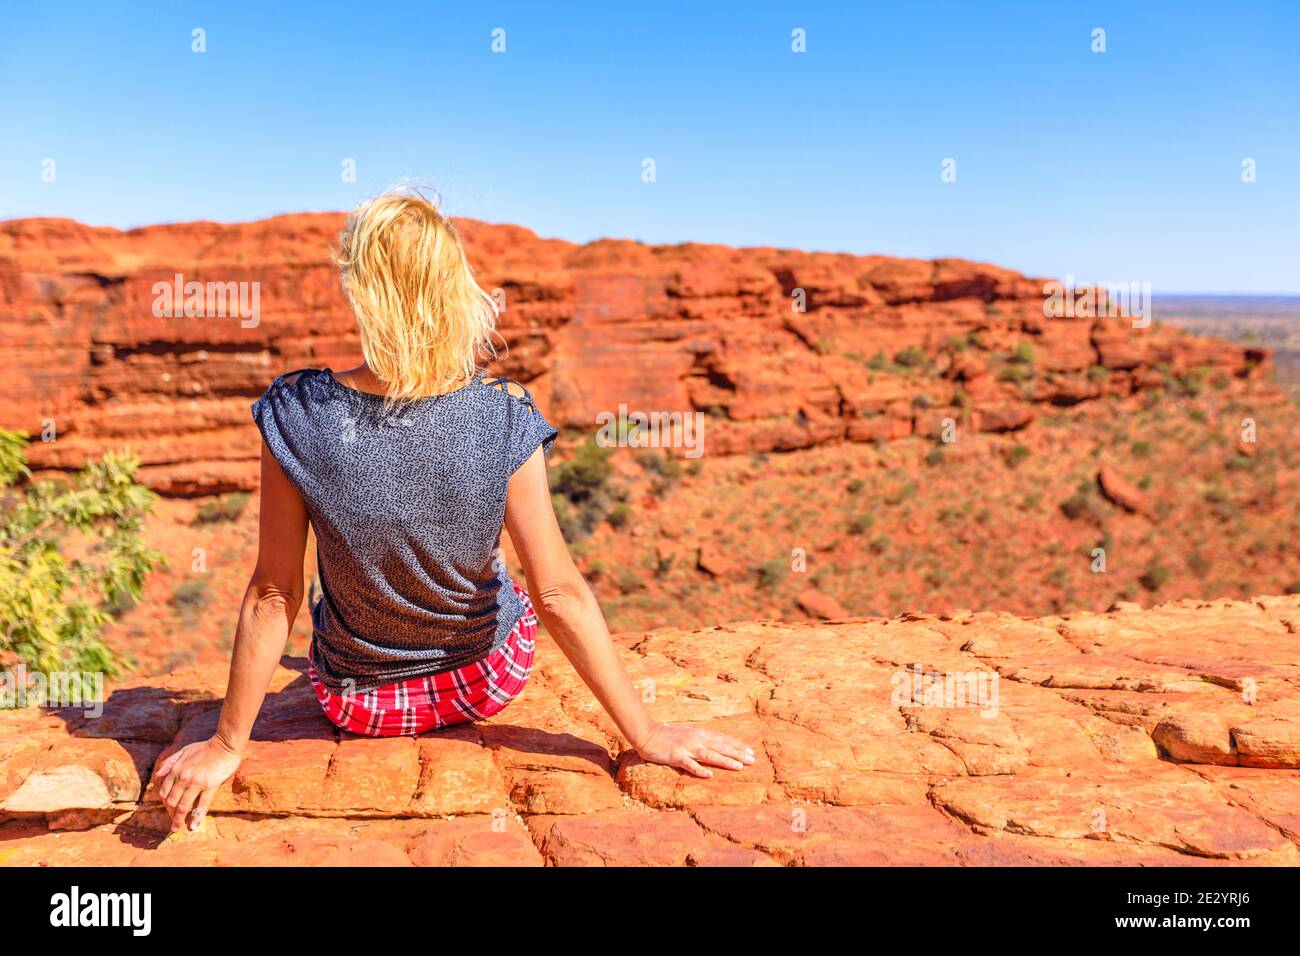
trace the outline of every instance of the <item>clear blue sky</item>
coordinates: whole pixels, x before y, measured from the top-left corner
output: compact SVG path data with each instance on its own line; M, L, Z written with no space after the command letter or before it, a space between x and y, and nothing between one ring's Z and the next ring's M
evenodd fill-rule
M1074 275L1082 281L1151 281L1155 291L1300 292L1300 3L977 3L973 2L480 4L472 3L71 3L45 0L0 9L0 219L50 214L121 227L189 219L244 220L288 211L342 209L408 175L438 186L450 211L579 241L612 235L659 243L696 241L988 260L1038 275ZM789 50L794 27L807 30L807 54ZM190 52L194 27L206 29L207 53ZM940 182L940 163L957 159L957 182ZM507 53L491 52L491 30L505 28ZM1106 29L1107 53L1089 49L1095 27ZM645 156L657 161L657 182L640 181ZM357 183L341 182L341 161L357 162ZM1257 183L1241 182L1241 161L1257 162ZM40 181L45 158L56 160L56 182Z

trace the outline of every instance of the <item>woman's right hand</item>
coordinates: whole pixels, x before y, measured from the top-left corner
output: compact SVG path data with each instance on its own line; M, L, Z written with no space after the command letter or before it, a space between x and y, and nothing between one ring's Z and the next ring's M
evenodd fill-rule
M153 774L158 793L172 820L171 833L184 828L187 815L193 810L189 826L191 830L198 828L217 791L236 771L243 757L215 735L208 740L188 745L175 752L160 764Z
M645 738L635 749L642 760L682 769L698 777L709 778L713 775L710 766L739 771L755 761L753 749L726 735L704 729L659 723L655 723Z

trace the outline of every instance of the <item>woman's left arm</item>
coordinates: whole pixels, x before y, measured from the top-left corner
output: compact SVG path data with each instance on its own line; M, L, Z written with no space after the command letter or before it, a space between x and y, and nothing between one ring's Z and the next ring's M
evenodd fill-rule
M243 600L233 650L226 693L216 733L210 739L183 747L164 760L153 773L160 797L172 818L172 832L183 828L188 815L190 829L196 829L220 786L235 773L303 599L303 564L308 524L306 507L300 495L263 442L261 457L258 561Z

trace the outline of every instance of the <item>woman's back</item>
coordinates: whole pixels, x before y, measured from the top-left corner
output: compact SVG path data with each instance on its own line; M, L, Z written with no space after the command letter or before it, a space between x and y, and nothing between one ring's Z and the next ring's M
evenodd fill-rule
M326 718L342 730L374 736L411 735L492 717L523 692L532 669L539 619L641 758L709 777L708 765L739 769L755 759L736 739L699 727L677 727L655 721L623 669L595 598L572 560L553 510L543 451L557 436L526 394L513 395L504 380L484 382L480 367L491 355L498 305L476 282L455 227L424 197L390 193L357 206L341 234L337 258L365 361L339 379L328 369L309 369L279 377L251 408L263 436L258 560L241 604L227 691L214 735L186 745L159 762L154 775L174 828L198 825L220 787L237 768L303 598L303 567L309 525L316 530L323 597L312 610L314 630L308 676ZM537 605L513 582L498 555L503 523L508 529Z
M312 609L314 631L312 664L330 691L361 692L381 685L453 669L479 659L506 640L524 610L498 552L509 478L540 445L548 449L556 434L528 397L512 396L503 384L476 376L469 384L448 393L386 406L383 396L344 386L329 369L309 369L279 377L251 409L271 453L305 501L317 538L323 599Z

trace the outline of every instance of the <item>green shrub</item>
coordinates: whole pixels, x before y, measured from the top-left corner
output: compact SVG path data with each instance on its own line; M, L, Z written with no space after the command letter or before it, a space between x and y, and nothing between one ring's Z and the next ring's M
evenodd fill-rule
M608 483L613 471L610 450L597 445L593 438L575 448L573 457L550 471L551 498L559 525L566 539L572 542L588 535L608 517L617 528L630 517L630 509L619 509L618 504L626 500L626 489L617 488Z
M616 582L620 592L629 593L645 588L644 574L636 568L628 565L622 565L616 575Z
M1071 521L1084 518L1099 519L1102 515L1102 510L1098 501L1095 487L1091 481L1083 480L1077 488L1074 494L1060 504L1060 509Z
M631 506L626 502L617 502L611 509L608 514L606 519L611 526L617 529L625 526L631 518L632 512Z
M894 358L895 364L907 368L916 368L924 366L928 361L928 357L923 349L916 346L908 346L896 354Z
M1139 582L1147 591L1154 592L1166 583L1171 574L1165 566L1153 563L1144 572L1139 578Z
M198 508L192 523L201 524L234 521L238 519L249 502L250 496L246 493L241 492L218 497L204 501Z
M680 459L662 450L650 450L638 456L638 461L645 470L675 481L681 478L684 471L684 467Z
M869 514L855 515L849 522L847 530L849 534L857 536L865 534L874 524L874 516Z
M760 587L767 588L773 588L782 582L789 573L789 569L784 559L774 558L761 563L758 568L758 582Z
M562 495L575 504L589 500L603 489L613 470L609 449L600 446L590 438L575 449L573 458L556 466L550 473L550 485L552 492Z
M571 543L576 541L590 533L595 525L587 522L570 500L562 495L553 493L551 497L553 509L560 529L564 538Z
M183 581L174 591L169 602L174 607L183 612L194 612L207 605L210 599L208 582L204 578L190 577Z
M110 454L86 466L72 484L62 479L39 481L20 487L20 481L31 476L25 464L26 434L0 430L0 653L12 654L31 670L42 673L71 672L117 676L121 663L100 638L113 619L114 609L130 606L140 599L145 578L165 558L145 546L139 534L143 520L152 510L155 494L134 481L139 461L127 455ZM91 540L91 547L77 548L74 557L62 552L66 541L78 538Z
M897 490L886 495L885 500L888 505L899 505L906 501L915 495L917 488L916 482L907 481Z

